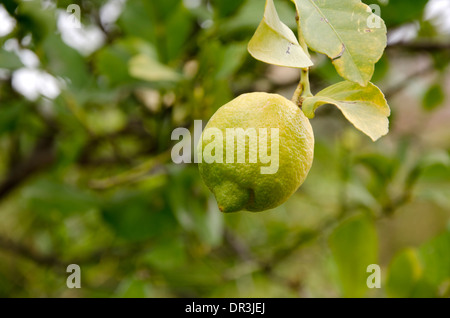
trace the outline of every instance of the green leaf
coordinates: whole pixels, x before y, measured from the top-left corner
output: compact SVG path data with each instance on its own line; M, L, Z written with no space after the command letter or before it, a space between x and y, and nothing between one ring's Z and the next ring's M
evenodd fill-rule
M149 82L158 81L175 81L180 80L181 76L170 68L160 63L154 59L147 55L143 54L138 55L133 57L129 62L129 72L131 76L142 80L151 81Z
M151 297L152 290L151 285L147 282L141 279L131 278L127 278L122 281L117 288L115 292L115 297L126 298L140 298Z
M445 94L443 90L442 86L440 83L436 83L432 85L431 85L426 92L423 98L422 103L424 109L429 111L433 110L439 106L442 105L445 99Z
M160 191L156 190L149 193L145 192L127 191L125 190L118 193L102 207L102 214L104 219L119 237L123 238L130 241L140 241L170 233L175 228L173 216L167 203L162 196Z
M394 257L389 267L386 283L386 292L389 297L411 297L414 291L416 285L422 274L423 270L418 258L416 250L412 249L406 249Z
M220 79L224 79L229 77L233 75L238 69L242 64L246 55L246 43L234 43L222 48L220 53L222 53L216 75L216 78ZM229 58L231 56L234 58Z
M41 1L20 1L16 14L16 18L21 29L25 30L32 33L33 39L37 42L41 41L49 34L55 31L56 27L56 13L54 9L50 7L51 8L44 9Z
M168 270L179 268L185 264L187 259L187 255L185 245L185 241L183 241L182 237L176 236L171 236L169 237L163 237L155 244L149 252L144 254L143 259L145 263L147 263L154 268L157 268L163 271Z
M394 258L390 265L386 283L386 291L389 297L435 297L439 295L442 286L445 286L446 282L450 281L450 245L450 232L448 231L440 235L425 243L419 249L407 249L403 251Z
M228 0L226 1L214 0L212 1L215 13L219 18L227 17L234 13L239 7L243 5L244 1L238 0Z
M370 83L365 87L359 85L348 81L344 81L330 86L323 90L313 97L305 98L302 105L302 109L307 117L313 118L315 109L324 104L332 104L338 107L346 118L358 129L370 137L374 141L388 132L388 127L389 123L387 118L390 114L390 109L386 101L382 92L374 84Z
M21 102L14 102L7 104L0 104L0 135L18 129L21 118L23 118L27 109L25 103Z
M373 221L364 215L357 215L345 221L334 230L329 239L330 248L332 253L333 259L337 267L339 280L344 297L363 297L368 288L366 284L368 275L367 270L367 266L371 264L376 264L377 260L377 251L378 247L376 230Z
M95 63L96 69L100 74L104 76L109 84L113 86L116 85L128 83L133 81L128 72L128 62L132 55L133 51L128 42L122 41L118 41L112 45L106 46L99 51L95 56Z
M69 80L68 85L69 88L77 93L82 90L93 86L93 81L92 76L89 71L83 57L79 52L65 44L59 35L55 34L50 34L43 43L43 47L46 57L46 67L53 75L62 77Z
M194 19L188 10L183 6L182 2L179 2L177 9L170 8L171 12L170 18L165 22L165 37L167 44L166 55L165 59L160 59L163 61L169 61L174 59L184 52L183 47L189 39L193 29L194 23ZM164 3L167 1L161 1Z
M437 287L446 280L450 280L450 232L449 230L421 246L419 250L419 256L423 263L426 270L424 272L424 276L429 283L436 287Z
M405 181L405 185L411 188L418 180L425 173L435 167L441 166L442 167L450 167L450 158L449 154L445 151L436 151L425 154L424 153L415 166L411 169L406 177ZM448 178L445 173L445 169L443 172L442 170L438 172L438 178Z
M23 66L23 65L18 56L12 52L6 51L2 49L0 49L0 68L3 68L12 70L17 69Z
M200 76L207 78L210 77L214 77L215 81L211 83L215 86L219 80L225 80L229 81L232 76L235 75L245 60L247 53L247 42L237 42L226 45L221 44L219 41L210 40L202 46L199 56L199 61L201 61L198 72ZM206 91L206 86L203 87ZM204 80L207 84L208 81ZM230 58L231 55L234 58Z
M228 19L224 20L220 28L220 32L227 34L240 32L240 33L254 30L257 28L261 21L260 17L264 15L264 9L261 5L262 0L249 0L243 1L242 5L234 15ZM293 18L295 11L293 7L289 3L282 1L277 3L277 13L280 18L289 28L296 28L296 22ZM218 1L222 2L224 1L220 0Z
M266 4L265 8L264 17L252 38L248 44L248 51L254 58L270 64L299 68L304 68L313 65L312 61L309 58L300 45L292 30L280 21L274 5L273 0L266 0Z
M373 11L359 0L348 0L344 1L326 0L317 1L309 0L292 0L296 5L297 11L300 18L300 23L302 34L307 44L312 50L325 54L331 59L338 73L344 78L364 86L368 84L374 72L374 65L380 58L386 46L386 26L380 17L378 26L370 17Z
M184 51L184 47L191 37L195 24L195 18L191 12L184 6L182 1L176 0L154 1L136 0L126 4L118 22L119 25L128 36L138 37L154 45L157 50L159 60L165 63L173 60L179 57Z
M152 6L155 2L141 1L130 1L124 8L119 18L117 23L121 28L126 35L140 38L150 43L154 43L158 41L156 41L156 27L157 21L153 18L154 10L148 6Z
M39 180L25 188L22 193L22 199L29 208L35 212L40 213L43 215L50 215L51 212L57 212L62 215L66 215L78 213L83 213L91 209L95 209L97 207L98 203L95 197L90 193L74 186L62 183L58 180L51 178L46 178Z
M383 184L383 187L387 181L388 182L392 179L399 166L399 161L395 158L391 158L382 154L376 153L365 153L355 158L355 162L363 165L373 172L374 177L381 180Z
M193 168L185 168L182 170L177 166L169 166L171 173L170 191L168 191L168 201L176 217L183 228L196 234L202 242L212 246L216 246L220 244L223 236L224 220L224 216L218 209L214 199L212 199L209 193L205 193L204 185L198 175L197 169Z

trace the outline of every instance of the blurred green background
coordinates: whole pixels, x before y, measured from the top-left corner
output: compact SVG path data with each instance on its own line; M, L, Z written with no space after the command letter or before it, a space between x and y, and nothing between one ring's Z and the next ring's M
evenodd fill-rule
M183 0L35 1L1 0L0 13L0 297L450 297L450 71L450 4L447 0L389 1L363 1L368 4L377 4L388 27L388 46L382 59L377 64L373 82L383 90L391 108L390 133L374 143L348 123L336 107L322 106L311 121L316 139L314 164L305 183L285 204L275 210L258 213L221 214L214 199L202 182L195 163L178 165L171 162L172 130L180 126L192 129L195 118L206 122L221 105L242 93L254 91L275 92L291 98L299 79L299 70L272 66L252 59L245 47L263 16L264 0ZM313 93L340 80L328 58L312 52L311 80ZM274 1L282 21L295 30L294 4L286 0ZM66 266L77 263L81 268L81 289L70 289L66 285ZM381 265L381 288L369 289L366 284L368 264Z

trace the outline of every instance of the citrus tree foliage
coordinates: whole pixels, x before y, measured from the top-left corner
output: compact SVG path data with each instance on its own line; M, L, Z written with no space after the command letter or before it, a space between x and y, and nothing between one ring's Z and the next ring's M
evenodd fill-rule
M0 7L12 23L8 32L3 21L0 36L0 287L2 297L249 297L449 297L449 248L450 174L448 126L448 37L434 20L423 17L426 0L415 1L301 0L252 0L76 1L4 0ZM195 163L176 165L170 159L172 129L186 126L192 133L194 120L208 120L219 107L242 93L258 91L278 93L290 98L298 85L300 73L309 73L309 91L304 88L298 98L315 131L315 161L304 186L281 207L258 214L244 213L223 215L201 180ZM386 44L386 32L415 25L417 33L407 41ZM66 288L67 265L79 264L82 274L81 289ZM368 289L366 284L368 264L381 265L381 289ZM378 4L383 19L379 27L367 26L369 4ZM79 4L81 29L67 27L65 18L75 15L67 6ZM36 75L38 81L25 80Z
M272 0L267 0L265 9L264 18L248 45L249 52L256 58L265 62L278 65L302 68L307 68L313 64L308 57L308 47L317 52L325 54L330 58L340 76L349 81L337 84L320 92L320 97L305 96L302 101L305 105L305 114L313 118L315 108L323 104L334 104L340 109L348 120L374 140L388 132L388 117L390 113L389 107L381 91L374 84L369 83L374 71L374 65L381 57L386 44L386 29L383 19L376 17L377 23L368 23L373 11L359 0L351 1L344 1L338 4L334 1L294 1L298 22L298 34L303 44L302 48L290 29L280 21Z

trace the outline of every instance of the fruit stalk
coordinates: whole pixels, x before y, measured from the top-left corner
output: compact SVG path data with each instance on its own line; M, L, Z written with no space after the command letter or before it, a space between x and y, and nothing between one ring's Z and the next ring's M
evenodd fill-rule
M297 105L301 108L302 102L305 97L313 96L310 89L309 76L309 68L301 68L301 75L299 83L295 91L291 100ZM298 38L299 43L302 48L308 57L310 57L309 51L303 36L301 28L298 14L296 14L296 18Z

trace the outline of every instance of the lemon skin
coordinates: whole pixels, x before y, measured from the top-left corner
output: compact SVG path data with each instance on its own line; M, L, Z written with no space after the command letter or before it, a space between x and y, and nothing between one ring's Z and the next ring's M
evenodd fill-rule
M280 95L261 92L256 92L241 95L219 108L209 121L204 130L197 148L198 156L203 159L198 166L202 179L215 196L220 210L224 212L234 212L242 210L257 212L274 208L285 202L300 186L305 180L313 162L314 150L314 135L308 119L297 105ZM246 158L245 163L238 163L237 160L227 161L226 154L226 128L255 129L258 134L258 141L260 128L266 128L269 136L267 140L268 150L271 154L271 128L278 128L279 135L278 150L278 158L273 157L278 168L274 174L261 174L261 167L267 167L272 163L262 163L258 158L258 162L249 162L249 152L258 152L257 145L247 142L245 146ZM223 162L215 162L207 163L205 148L212 139L204 138L205 131L210 128L217 128L223 133ZM235 144L234 153L238 150ZM238 154L234 154L236 160Z

